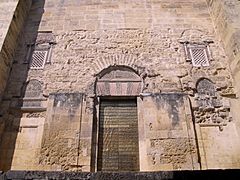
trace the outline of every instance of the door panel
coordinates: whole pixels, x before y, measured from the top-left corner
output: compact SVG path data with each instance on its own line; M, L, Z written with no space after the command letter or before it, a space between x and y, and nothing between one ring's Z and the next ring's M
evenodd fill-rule
M138 136L138 130L137 105L136 100L102 100L100 104L100 115L99 138L98 161L98 171L139 171L139 159Z

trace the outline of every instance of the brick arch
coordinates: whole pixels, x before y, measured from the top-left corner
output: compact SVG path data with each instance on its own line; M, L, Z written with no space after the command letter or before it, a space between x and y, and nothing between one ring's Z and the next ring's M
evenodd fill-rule
M118 66L123 66L131 68L136 72L139 74L141 74L143 71L143 69L136 66L135 61L136 63L137 57L136 55L126 54L115 54L113 55L108 55L100 57L96 60L92 66L93 72L94 70L94 75L97 76L105 69L107 69L111 67Z
M140 78L141 75L137 69L137 68L134 69L133 67L122 65L113 65L115 66L110 66L104 69L103 69L97 74L96 75L99 79L103 78L109 73L116 70L123 70L127 71L132 72L133 76L134 74L138 77L136 78Z
M99 74L98 72L98 76L96 80L95 93L99 96L137 96L142 92L143 86L143 81L141 77L133 68L126 66L110 66L110 67L103 69Z

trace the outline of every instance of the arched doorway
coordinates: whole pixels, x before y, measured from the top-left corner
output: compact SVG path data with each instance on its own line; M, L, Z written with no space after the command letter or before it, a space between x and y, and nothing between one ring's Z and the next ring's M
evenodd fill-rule
M142 80L133 70L127 67L111 67L103 71L102 71L96 83L96 93L99 99L98 116L98 132L97 165L97 171L139 171L139 153L138 126L137 103L137 97L140 93L142 89Z

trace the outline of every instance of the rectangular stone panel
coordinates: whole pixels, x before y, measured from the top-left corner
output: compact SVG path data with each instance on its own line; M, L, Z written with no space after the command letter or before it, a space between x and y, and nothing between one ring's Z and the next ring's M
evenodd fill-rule
M79 164L84 162L78 162L77 160L79 156L84 154L84 147L81 146L85 145L88 147L87 141L81 140L81 124L83 116L84 106L83 104L84 94L78 93L57 93L55 94L51 94L49 98L49 103L48 105L46 122L44 127L43 140L41 151L41 160L43 165L47 165L49 164L60 167L63 170L72 170L76 168L80 169L81 167Z

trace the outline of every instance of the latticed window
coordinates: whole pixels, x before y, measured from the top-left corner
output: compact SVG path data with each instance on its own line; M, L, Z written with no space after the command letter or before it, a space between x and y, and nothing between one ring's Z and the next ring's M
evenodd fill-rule
M26 61L25 59L24 63L30 63L30 69L43 69L45 65L46 64L50 63L53 45L56 44L55 39L55 38L52 32L38 32L38 35L35 43L33 44L28 44L28 51Z
M210 55L209 48L208 44L184 44L186 56L187 56L187 61L190 61L194 67L208 66L210 65L209 62L211 58Z
M48 56L48 50L35 50L32 55L32 57L30 67L32 69L43 69Z
M206 50L206 48L192 48L188 49L190 50L191 57L193 66L209 66L209 62Z

